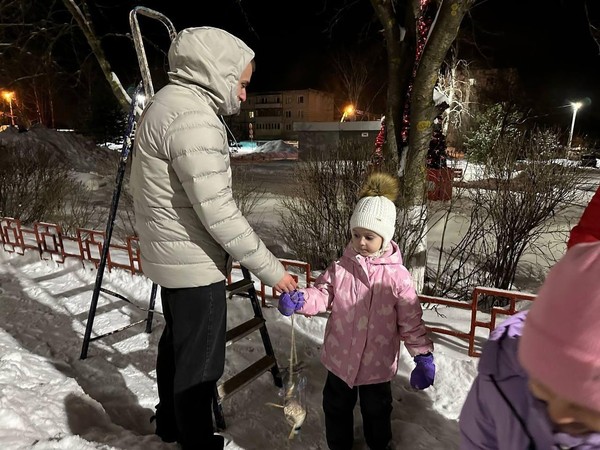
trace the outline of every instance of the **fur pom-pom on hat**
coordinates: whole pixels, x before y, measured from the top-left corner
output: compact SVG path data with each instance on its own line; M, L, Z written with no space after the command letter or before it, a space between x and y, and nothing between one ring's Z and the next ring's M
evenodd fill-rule
M375 232L383 238L382 250L386 248L393 237L396 223L396 208L394 202L398 195L399 191L398 180L392 175L386 173L374 172L367 179L359 192L359 201L358 201L350 221L350 228L352 229L360 227Z

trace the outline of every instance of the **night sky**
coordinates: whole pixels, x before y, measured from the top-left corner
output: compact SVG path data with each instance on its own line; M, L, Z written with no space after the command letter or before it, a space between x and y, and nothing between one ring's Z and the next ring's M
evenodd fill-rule
M347 48L369 53L377 75L385 76L384 56L380 26L374 17L369 1L319 0L305 0L300 2L224 0L205 2L148 0L137 2L113 1L118 7L101 10L109 20L97 24L100 32L129 32L128 13L135 6L146 6L165 14L179 30L186 27L207 25L220 27L242 38L256 53L257 69L249 89L257 91L306 88L327 89L335 75L331 60L331 54ZM590 0L479 0L464 22L464 39L477 45L465 46L469 58L478 58L480 66L516 67L538 111L550 121L565 127L570 126L571 112L568 102L587 99L588 104L578 112L576 132L580 129L591 134L600 134L600 47L592 38L585 7L592 25L600 27L600 1ZM106 39L109 57L119 75L138 76L133 44L128 50L123 41ZM140 16L141 31L165 50L168 46L165 29L154 21ZM148 51L150 61L162 61L162 56L154 55L151 47ZM344 13L336 14L344 2L353 5Z
M160 12L167 16L178 30L188 27L209 25L225 29L244 40L256 53L257 70L252 79L251 89L260 91L293 88L323 88L329 75L332 71L330 54L348 46L352 48L361 45L360 40L375 38L379 44L381 39L377 31L380 27L373 17L372 9L368 0L361 0L346 13L335 19L337 9L346 0L304 0L300 2L284 2L272 0L249 1L233 0L222 0L200 3L207 8L194 7L200 12L191 12L190 2L179 0L148 0L137 2L113 2L131 5L125 8L121 6L103 10L110 21L100 25L100 31L111 32L129 30L128 13L135 6L145 6ZM141 30L166 50L168 43L160 41L166 37L165 29L155 21L138 15ZM116 49L110 62L115 61L125 71L132 62L136 68L134 48L125 49L122 40L112 39ZM150 46L147 50L150 58L153 51ZM379 45L380 53L384 54L383 48ZM107 39L109 50L112 41Z
M583 101L587 104L577 114L576 132L580 130L599 136L600 129L600 46L594 41L588 22L600 28L600 1L568 0L489 0L471 11L470 30L478 42L480 53L492 66L517 68L527 91L543 118L566 127L570 126L572 116L571 101ZM600 41L600 32L596 31L596 36Z

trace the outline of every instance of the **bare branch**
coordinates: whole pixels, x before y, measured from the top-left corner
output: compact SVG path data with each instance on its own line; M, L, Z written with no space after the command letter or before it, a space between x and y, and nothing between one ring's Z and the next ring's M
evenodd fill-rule
M596 44L598 48L598 52L600 55L600 31L597 27L592 24L590 19L589 16L589 12L588 7L586 2L584 6L585 13L588 24L588 28L590 33L590 35Z
M102 48L101 43L94 31L91 19L87 10L87 5L85 0L81 0L81 7L73 0L62 0L65 6L73 16L79 26L92 50L101 69L113 92L125 112L129 109L129 98L124 93L125 91L117 75L113 72L110 64Z

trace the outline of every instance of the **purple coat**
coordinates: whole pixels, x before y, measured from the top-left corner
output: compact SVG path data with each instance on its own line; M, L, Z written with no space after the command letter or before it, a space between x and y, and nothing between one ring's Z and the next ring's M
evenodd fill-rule
M580 437L576 437L561 433L553 433L552 424L546 412L545 404L533 397L528 388L528 377L518 361L517 350L527 312L521 312L509 318L494 330L484 347L478 369L479 373L473 384L460 414L461 450L479 449L518 450L534 449L538 450L561 449L570 449L585 450L600 449L600 433L595 433Z

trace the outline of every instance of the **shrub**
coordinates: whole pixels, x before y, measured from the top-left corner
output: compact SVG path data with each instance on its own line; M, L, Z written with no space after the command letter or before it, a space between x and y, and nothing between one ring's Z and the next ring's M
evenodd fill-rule
M90 194L80 181L75 180L68 168L56 155L55 151L49 146L39 143L34 146L29 143L24 144L17 141L10 144L0 143L0 216L18 218L24 223L31 223L37 221L56 222L71 230L77 226L87 226L93 215L92 206L89 200Z
M529 253L534 254L538 263L550 267L555 261L558 253L564 251L565 236L560 236L558 222L564 219L564 212L577 200L583 174L575 168L548 160L546 155L558 145L558 135L553 140L547 131L533 130L500 136L495 145L494 153L488 157L486 165L481 166L482 179L469 183L463 183L463 197L460 202L461 209L448 210L444 220L460 220L461 237L450 249L440 242L440 252L445 252L444 261L440 257L437 268L429 268L436 274L429 280L433 295L467 297L472 286L481 285L504 289L514 289L523 256ZM494 299L484 299L485 306L492 306Z
M232 172L232 192L235 201L242 214L246 217L250 215L254 210L263 201L265 190L261 183L256 180L248 169L248 166L243 163L241 164L235 164L231 166Z
M518 134L518 129L516 125L519 118L519 114L512 110L509 105L500 104L496 104L485 109L477 120L473 130L467 137L465 145L466 149L466 156L469 161L484 164L494 154L494 150L500 139L510 138Z
M300 181L297 195L283 199L282 204L280 237L299 259L309 262L316 270L325 269L330 262L340 257L349 241L350 235L349 223L357 198L358 191L365 177L369 158L369 151L350 142L343 142L329 153L310 152L296 167L294 175Z

